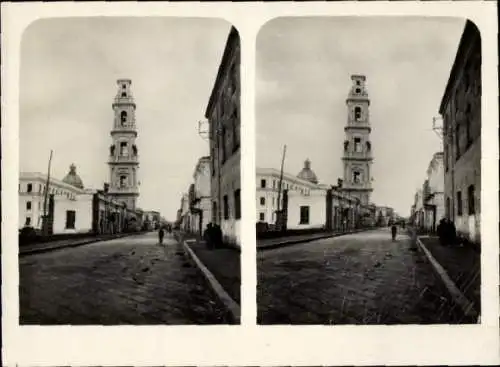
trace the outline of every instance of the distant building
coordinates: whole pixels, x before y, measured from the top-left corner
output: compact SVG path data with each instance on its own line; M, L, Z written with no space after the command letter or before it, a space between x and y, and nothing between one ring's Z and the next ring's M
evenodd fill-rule
M138 181L138 168L139 164L138 151L136 144L137 132L135 116L136 105L131 92L131 80L127 79L120 79L117 81L118 89L112 107L114 111L114 118L113 127L111 131L112 143L110 147L108 164L110 172L110 180L109 195L126 205L128 209L135 210L137 198L139 196Z
M316 175L312 170L310 161L306 160L303 168L297 176L284 172L281 183L281 192L280 189L280 183L281 171L270 168L257 168L256 173L256 180L257 184L256 195L257 221L268 224L272 229L277 221L277 211L287 209L287 229L302 228L320 227L325 225L325 199L328 186L319 184ZM278 196L280 204L278 209Z
M459 45L455 60L453 64L448 82L440 105L439 112L443 117L444 175L445 212L447 217L453 220L456 226L458 234L476 243L480 243L480 204L481 182L481 50L481 40L479 31L472 21L467 21Z
M424 182L423 189L423 202L425 214L424 223L424 228L429 231L435 231L440 219L444 217L445 213L444 206L444 176L443 153L439 152L434 154L432 159L429 164L426 181Z
M101 190L84 189L82 181L76 172L76 167L72 164L68 174L62 181L51 177L47 188L47 176L40 173L21 172L19 187L19 206L20 210L19 221L19 228L26 226L31 227L37 230L42 230L42 220L44 213L44 202L46 202L46 208L45 213L48 219L48 234L95 233L116 233L128 230L128 218L135 218L135 212L125 208L122 203L115 200L107 194L107 189ZM47 191L47 199L45 200L45 191Z
M350 195L342 190L341 179L336 187L319 183L317 176L311 168L311 161L305 160L303 170L296 176L285 172L283 173L280 192L280 182L281 172L275 169L267 168L257 168L256 177L257 181L256 200L258 226L257 231L280 229L285 230L318 229L333 231L349 230L362 226L372 226L375 208L372 204L362 205L359 198ZM280 210L283 220L278 224L278 210ZM280 204L278 209L278 196Z
M208 224L212 220L211 205L211 194L210 183L211 179L210 168L210 157L202 157L198 161L193 174L194 184L190 187L189 196L191 216L191 227L192 231L202 235Z
M344 150L342 159L344 167L344 176L342 190L352 197L358 198L361 205L368 205L370 201L370 196L373 190L372 188L371 167L373 158L372 153L372 148L370 139L371 127L369 116L369 109L370 101L365 85L366 77L363 75L351 75L352 85L346 101L348 112L347 124L344 129L345 133Z
M46 206L47 215L49 213L49 208L53 208L55 199L61 197L76 201L77 196L85 193L81 179L76 177L76 167L71 165L70 170L64 181L51 177L47 188L47 175L35 172L21 172L19 178L19 228L27 226L40 230L42 229L42 223L44 212L44 202ZM80 221L76 221L74 210L68 209L67 227L70 229L78 228ZM46 203L45 203L45 194L48 189ZM76 187L72 183L77 185Z
M394 222L394 212L393 208L385 206L377 206L376 209L377 216L376 219L376 224L380 226L387 226L392 223L393 220Z
M211 174L212 222L219 225L223 233L224 241L240 246L240 230L241 208L240 189L241 185L240 174L240 39L237 31L233 26L229 34L217 75L209 100L205 115L209 122L210 157L211 161Z

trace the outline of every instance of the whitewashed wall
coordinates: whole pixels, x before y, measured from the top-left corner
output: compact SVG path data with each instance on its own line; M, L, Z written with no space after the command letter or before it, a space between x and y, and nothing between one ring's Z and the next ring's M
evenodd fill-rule
M287 223L287 229L296 229L319 228L325 226L326 220L326 190L311 190L310 195L306 196L296 192L289 192L288 197L288 206L287 210L288 214ZM300 224L300 206L309 206L309 224Z
M92 194L83 194L77 196L75 201L64 197L54 197L54 217L53 230L54 234L65 233L73 233L88 232L92 230ZM75 211L75 229L66 229L66 211L73 210Z

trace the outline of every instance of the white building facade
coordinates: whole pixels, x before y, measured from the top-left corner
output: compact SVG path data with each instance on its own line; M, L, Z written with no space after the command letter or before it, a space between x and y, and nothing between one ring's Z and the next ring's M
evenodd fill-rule
M423 198L425 210L424 228L429 231L435 231L439 222L445 215L444 190L444 169L443 152L438 152L433 155L427 171L427 178L424 184L423 191Z
M211 193L210 156L199 158L193 174L194 183L190 189L189 197L191 208L191 230L201 235L211 221L212 220L211 205Z
M50 198L53 194L54 201L61 204L57 210L65 213L58 216L57 227L61 233L66 229L70 230L80 230L77 223L72 219L73 213L68 214L68 223L66 226L66 211L73 211L73 204L69 204L75 202L79 195L85 194L85 190L74 186L58 179L51 178L47 187L47 175L35 172L21 172L19 178L19 221L18 227L22 228L26 226L31 227L38 230L42 230L42 220L44 213L45 192L47 191L46 210L49 211Z
M272 224L276 223L276 210L283 209L283 191L288 190L288 199L295 203L306 199L299 199L300 195L306 198L311 197L311 193L317 190L324 191L325 198L327 187L323 185L317 184L290 174L284 172L281 184L281 196L279 188L281 171L271 168L256 168L256 195L257 221ZM278 196L280 196L280 204L278 209ZM318 194L312 196L317 198Z

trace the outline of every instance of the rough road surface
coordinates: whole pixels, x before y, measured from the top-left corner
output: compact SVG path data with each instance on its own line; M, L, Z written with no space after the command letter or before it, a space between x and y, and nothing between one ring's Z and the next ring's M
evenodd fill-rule
M435 275L431 266L420 252L412 251L410 237L401 235L393 242L388 228L376 230L321 240L279 249L259 252L257 261L258 267L258 323L263 324L420 324L474 322L463 318L462 312L452 301L442 283Z
M77 324L81 325L152 324L213 324L228 323L226 312L217 301L199 271L188 263L179 244L171 237L167 236L162 247L158 243L157 234L154 232L102 242L40 254L20 257L20 324Z

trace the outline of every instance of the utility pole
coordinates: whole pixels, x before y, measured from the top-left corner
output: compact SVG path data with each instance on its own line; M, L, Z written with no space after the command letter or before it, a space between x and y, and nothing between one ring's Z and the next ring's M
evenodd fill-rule
M48 165L48 169L47 178L44 196L44 215L43 217L44 219L42 223L43 229L43 235L48 235L48 223L47 206L47 202L49 190L50 182L51 161L52 161L53 152L51 149Z
M277 210L277 214L276 218L277 222L276 224L278 224L280 216L281 210L281 196L282 186L283 176L284 164L286 152L286 145L284 145L282 159L280 172L280 176L278 188L278 195Z

